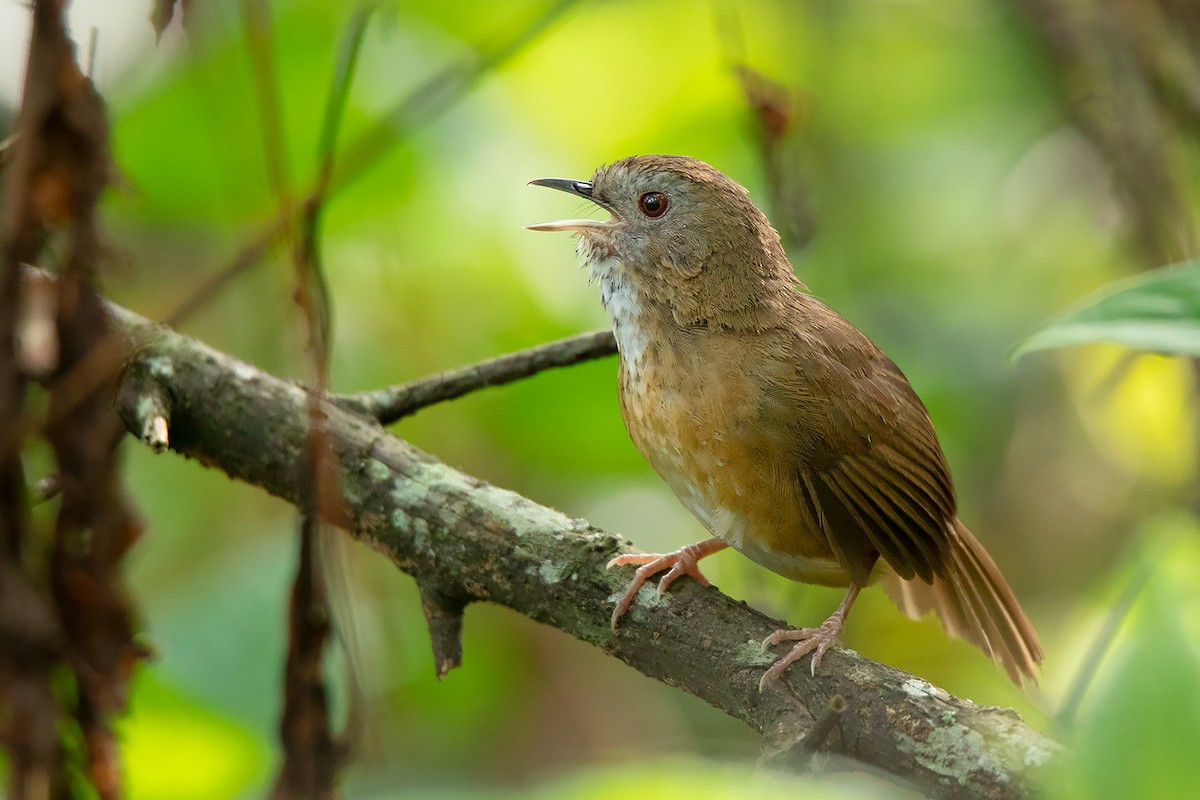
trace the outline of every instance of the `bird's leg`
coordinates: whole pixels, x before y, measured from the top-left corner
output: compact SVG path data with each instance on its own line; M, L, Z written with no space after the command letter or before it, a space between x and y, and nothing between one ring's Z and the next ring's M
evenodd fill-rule
M618 601L611 618L611 627L615 631L618 619L629 609L638 591L648 578L670 567L669 572L658 582L658 592L661 596L676 579L686 574L691 576L702 585L709 585L710 581L699 570L698 563L700 559L728 547L726 543L716 537L686 546L674 552L663 554L622 554L608 562L607 567L630 565L640 565L626 591Z
M760 693L768 682L778 679L788 666L808 653L812 653L810 670L813 676L825 653L838 641L851 607L860 592L860 587L856 584L851 584L846 594L837 608L818 628L781 629L774 632L763 641L762 646L764 651L769 647L786 640L796 640L797 642L788 654L778 661L765 672L760 680Z

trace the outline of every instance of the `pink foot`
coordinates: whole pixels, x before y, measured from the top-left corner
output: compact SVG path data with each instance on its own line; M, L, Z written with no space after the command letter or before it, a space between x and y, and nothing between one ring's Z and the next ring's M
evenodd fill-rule
M779 660L764 673L759 684L759 692L763 691L768 682L778 680L787 667L807 654L812 653L810 672L814 675L825 653L838 642L844 626L844 616L840 611L834 613L817 628L785 629L777 630L765 639L762 644L763 650L786 640L793 640L797 641L788 654Z
M777 630L765 639L762 644L762 650L786 640L794 640L798 642L787 655L778 661L763 674L759 684L759 691L762 692L768 682L777 680L788 666L807 654L812 653L810 669L814 676L824 655L839 639L845 624L846 618L860 591L858 584L851 584L837 609L818 628L786 629Z
M710 585L710 581L699 570L698 561L706 556L725 548L725 543L716 538L684 547L674 552L663 554L624 554L609 560L607 567L631 565L640 565L627 589L617 603L611 618L611 628L615 632L618 620L630 607L639 589L652 576L670 567L669 571L658 582L658 595L662 595L675 580L684 575L690 575L702 585Z

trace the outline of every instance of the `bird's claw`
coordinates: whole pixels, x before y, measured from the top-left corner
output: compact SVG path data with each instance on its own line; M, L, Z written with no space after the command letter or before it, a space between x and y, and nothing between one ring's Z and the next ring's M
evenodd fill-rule
M793 640L797 642L788 653L765 671L759 682L759 692L763 691L768 683L779 679L786 668L796 661L811 653L810 674L815 677L816 671L828 650L838 643L844 624L844 617L836 612L816 628L786 629L777 630L763 640L762 647L764 653L770 647L786 640Z
M707 542L687 546L673 552L662 554L624 554L616 556L607 563L606 568L629 565L639 565L629 586L619 599L611 617L611 629L615 632L619 618L629 609L642 585L651 577L669 567L669 571L657 583L657 595L662 596L677 579L687 574L703 585L710 585L710 581L703 575L698 566L698 560L713 551L706 547Z

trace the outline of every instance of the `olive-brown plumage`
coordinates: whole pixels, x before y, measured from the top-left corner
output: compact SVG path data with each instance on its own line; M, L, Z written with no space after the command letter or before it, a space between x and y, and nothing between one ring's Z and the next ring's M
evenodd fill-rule
M702 161L678 156L636 156L598 169L590 182L549 179L533 182L586 197L611 213L609 221L573 220L529 226L541 230L570 230L578 233L580 254L610 314L620 352L619 393L622 414L633 442L684 504L716 538L667 554L620 556L612 564L640 564L632 584L613 612L613 626L648 576L669 568L659 590L686 573L706 583L695 562L728 545L773 571L798 581L850 587L839 609L818 628L778 631L763 646L790 639L799 643L764 676L765 683L802 655L813 653L812 670L836 640L859 589L882 577L903 609L915 617L935 609L949 632L974 642L1003 666L1014 680L1033 676L1042 655L1034 630L990 557L956 515L956 497L929 415L900 369L848 321L806 292L795 277L774 229L740 186Z

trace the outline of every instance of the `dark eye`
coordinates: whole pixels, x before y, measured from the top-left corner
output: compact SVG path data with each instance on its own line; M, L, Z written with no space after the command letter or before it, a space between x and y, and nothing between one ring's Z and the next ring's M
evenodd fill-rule
M660 217L667 210L669 203L667 195L660 192L648 192L641 195L638 201L638 205L641 212L646 216L652 218Z

